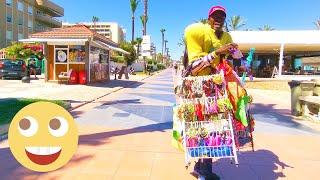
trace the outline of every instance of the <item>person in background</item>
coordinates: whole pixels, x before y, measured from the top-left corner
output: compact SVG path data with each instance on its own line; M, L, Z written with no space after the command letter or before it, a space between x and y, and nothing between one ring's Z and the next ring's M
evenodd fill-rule
M175 63L174 66L175 71L175 75L177 75L178 67L177 63Z
M29 73L30 77L32 73L33 74L34 74L35 79L37 79L36 73L37 75L36 70L36 63L34 59L32 59L31 61L30 59L29 67L29 71L30 75Z

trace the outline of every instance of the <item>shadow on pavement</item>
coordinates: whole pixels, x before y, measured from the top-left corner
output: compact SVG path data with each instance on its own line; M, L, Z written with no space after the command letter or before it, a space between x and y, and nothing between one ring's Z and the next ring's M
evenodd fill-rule
M70 113L73 117L75 119L79 117L86 112L82 111L73 110L73 111L70 112Z
M267 104L269 105L263 104L258 104L260 103L251 105L251 111L252 111L256 121L265 122L263 123L268 123L285 127L297 129L313 133L320 133L316 131L293 120L293 118L290 114L290 110L286 109L276 109L274 108L275 104Z
M272 152L268 150L258 150L254 152L251 151L241 152L238 158L239 162L239 166L237 167L229 162L231 161L227 159L220 159L213 163L213 172L217 173L222 179L251 179L249 180L262 179L274 180L286 177L283 171L287 168L295 168L281 161L277 155Z
M97 133L96 134L82 135L79 138L79 145L89 145L94 146L98 145L105 144L110 137L120 136L125 135L137 133L151 132L158 131L164 132L164 131L172 128L172 122L164 122L166 123L162 123L147 125L129 129L118 130L114 131Z
M141 97L148 98L156 100L165 101L171 103L176 103L175 94L171 93L173 94L163 94L147 93L131 93L129 94Z
M128 100L123 100L107 101L100 101L98 102L103 103L102 106L104 105L108 105L121 104L140 104L142 103L140 99L126 99Z
M43 175L47 175L49 173L43 173L32 171L24 167L18 162L16 160L13 156L9 148L2 148L4 149L0 149L0 176L2 180L7 180L28 179L36 179L36 175L37 176L41 179L42 174ZM66 166L53 172L54 173L59 175L59 171L62 171L70 169L77 168L77 165L81 162L85 161L93 157L92 155L88 155L80 156L76 153ZM54 177L50 177L50 179L57 179Z
M119 87L123 87L128 88L126 87L135 88L140 86L145 83L142 82L126 80L109 80L111 81L104 82L100 82L89 84L86 86L99 87L105 87L110 88Z

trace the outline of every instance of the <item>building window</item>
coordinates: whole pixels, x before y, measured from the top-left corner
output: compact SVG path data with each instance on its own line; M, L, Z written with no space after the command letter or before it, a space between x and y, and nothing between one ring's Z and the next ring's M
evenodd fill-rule
M12 0L6 0L6 5L8 6L12 6Z
M10 23L12 23L12 14L10 10L8 13L7 11L7 16L6 19L7 17L7 22Z
M28 20L28 26L29 30L32 30L33 26L33 21L32 20Z
M18 25L21 25L22 27L23 23L23 14L19 14L18 23Z
M19 40L24 38L22 33L18 33L18 40Z
M13 35L12 31L6 31L6 39L8 40L12 40L13 39Z
M33 7L29 5L28 8L28 12L31 16L33 13Z
M18 10L23 12L24 11L24 7L23 2L18 1Z

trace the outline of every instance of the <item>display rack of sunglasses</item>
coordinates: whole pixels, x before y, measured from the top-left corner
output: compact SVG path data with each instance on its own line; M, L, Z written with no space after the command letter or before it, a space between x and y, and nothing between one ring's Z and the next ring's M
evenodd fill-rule
M237 148L236 150L235 138L232 120L230 111L226 110L224 113L220 111L215 113L214 118L208 118L208 115L200 120L196 117L191 117L188 121L184 120L183 126L184 131L183 135L185 152L185 156L186 168L191 164L191 160L195 159L194 160L206 158L214 159L229 158L234 161L234 164L238 165ZM221 84L219 84L219 91L222 95L220 96L217 92L216 88L210 97L206 97L204 91L201 98L191 98L182 94L183 97L180 96L180 100L179 104L182 105L188 103L196 103L210 101L213 99L217 101L220 99L227 99L226 86L224 78L223 73L218 74L207 76L188 77L180 79L183 81L187 80L195 82L196 87L191 87L188 89L194 89L199 92L203 88L202 83L209 80L214 79L220 79ZM192 115L197 116L195 112L191 113L187 113ZM182 89L185 87L181 87Z

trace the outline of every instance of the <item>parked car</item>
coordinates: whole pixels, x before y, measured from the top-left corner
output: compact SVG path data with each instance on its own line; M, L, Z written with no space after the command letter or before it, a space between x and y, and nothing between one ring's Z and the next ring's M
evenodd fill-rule
M15 78L22 79L26 74L26 65L24 60L17 60L5 59L1 59L0 62L0 78L4 79L7 78Z

